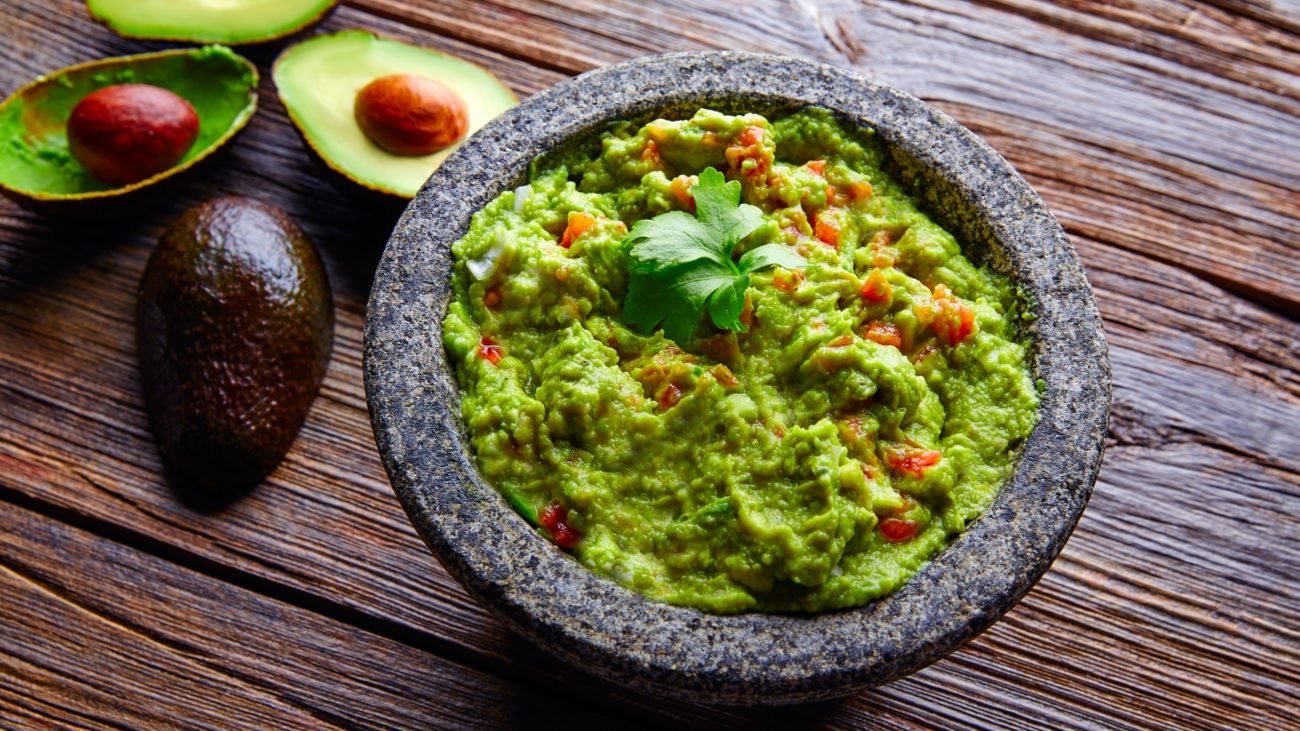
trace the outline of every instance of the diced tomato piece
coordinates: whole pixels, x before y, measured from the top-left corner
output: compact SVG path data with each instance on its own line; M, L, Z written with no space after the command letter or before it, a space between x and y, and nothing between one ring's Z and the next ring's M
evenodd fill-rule
M843 206L847 199L838 193L834 186L827 185L825 189L827 205L833 207L838 207Z
M590 215L582 212L570 213L567 227L559 244L562 248L570 248L574 239L581 235L587 230L596 224L597 219Z
M889 232L882 230L875 233L869 241L866 248L872 253L872 263L874 267L882 268L896 265L898 256L897 250L892 249L892 238Z
M539 522L548 529L553 527L557 523L567 521L567 509L557 502L552 502L544 507L539 514Z
M876 303L889 302L892 297L892 289L881 269L877 267L872 270L861 289L860 295L865 300Z
M730 369L723 365L718 365L709 370L718 383L728 388L733 388L739 386L739 382L735 379L734 375Z
M769 171L768 169L769 165L764 161L760 160L758 165L750 167L745 167L741 168L741 173L747 177L762 181L767 179Z
M824 243L838 249L841 241L841 224L837 215L829 211L821 211L816 217L816 223L814 231L815 237Z
M696 205L693 193L691 192L692 184L688 176L682 175L673 179L669 189L681 204L687 208L690 212L694 213L696 209Z
M918 477L922 476L926 468L930 467L938 463L942 458L942 453L935 450L900 450L887 451L887 459L890 467L900 471L910 473Z
M564 523L557 523L552 530L552 536L555 543L560 546L566 548L572 547L580 541L581 537L578 531Z
M661 165L662 163L656 143L652 140L648 142L641 155L641 161L651 162L656 165Z
M562 547L570 547L576 544L581 537L578 531L567 524L568 518L568 512L566 508L558 503L554 502L545 506L538 516L540 524L549 530L555 543Z
M855 201L859 201L869 199L873 194L873 188L869 182L861 181L856 181L849 184L849 196Z
M914 365L920 363L933 353L939 352L938 348L932 345L928 345L924 347L913 356L911 360Z
M802 270L778 270L773 279L773 286L789 293L796 291L803 281L804 277Z
M666 410L676 405L682 398L682 390L676 383L669 383L659 397L659 405L662 410Z
M897 327L891 324L878 321L872 321L868 326L867 330L863 334L864 339L871 340L882 345L900 348L902 343L901 334Z
M870 480L875 480L878 476L878 470L873 466L862 462L861 469L865 477Z
M852 345L854 338L850 335L843 335L828 344L828 347L835 348L845 347Z
M490 361L492 365L496 366L505 355L503 348L490 337L485 336L480 339L480 344L477 353L478 357L486 359Z
M967 303L953 295L946 285L940 284L934 290L934 303L938 309L931 324L936 334L951 346L955 346L973 334L975 327L975 313Z
M492 287L484 294L484 304L489 308L494 308L501 303L501 296L497 287Z
M824 176L824 172L825 160L813 160L805 164L805 167L818 176Z
M868 436L863 427L863 423L861 419L857 417L842 418L839 422L840 437L846 441L860 443L867 440Z
M918 526L915 521L892 518L883 521L880 525L880 529L885 538L891 542L902 542L914 538L917 532Z
M746 292L742 310L739 316L740 323L746 328L746 332L752 329L753 317L753 305L749 293Z
M765 136L765 131L762 127L754 126L748 126L743 130L739 136L739 140L740 144L749 147L755 146L761 144Z

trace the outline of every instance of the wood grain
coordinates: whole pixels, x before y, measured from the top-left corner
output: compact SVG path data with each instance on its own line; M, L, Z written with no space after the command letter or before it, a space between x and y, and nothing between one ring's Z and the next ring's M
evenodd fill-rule
M0 585L11 599L0 606L0 690L37 716L59 724L77 716L112 726L230 729L317 729L424 728L436 717L441 728L490 729L524 725L537 728L569 728L572 723L625 730L631 726L529 691L430 654L235 587L8 504L0 503Z
M522 96L591 67L653 52L715 48L782 52L851 67L928 99L980 134L1022 171L1066 225L1085 263L1106 321L1116 379L1112 442L1093 503L1057 565L1025 602L969 647L903 682L837 702L759 711L664 703L614 689L544 656L474 605L420 545L391 492L374 451L360 375L360 336L370 278L391 222L353 204L321 181L291 129L266 72L275 48L250 51L263 72L259 113L237 142L170 202L115 226L77 226L0 206L0 513L17 526L0 533L4 664L0 677L0 727L166 728L164 719L118 700L148 692L232 688L243 715L346 726L414 725L413 707L442 726L531 727L530 698L600 713L588 721L648 726L790 728L1294 728L1300 724L1300 446L1300 270L1298 22L1286 8L1246 2L901 2L595 3L354 0L323 28L362 27L464 56L495 72ZM136 374L133 323L135 285L161 227L193 203L231 192L256 196L287 209L320 243L334 287L339 323L326 385L286 463L252 494L227 506L185 502L166 485L145 416ZM89 20L79 2L0 3L0 25L18 42L0 69L0 88L8 90L63 64L160 47L120 39ZM81 684L86 642L129 667L136 652L160 652L171 690ZM375 662L426 694L415 700L327 674L334 664ZM209 637L161 607L195 604L228 631ZM161 695L199 725L214 723L201 704ZM268 649L284 645L313 672L286 669ZM130 587L140 574L104 572L123 562L148 573L148 590ZM47 640L61 652L48 668L29 661ZM441 683L458 699L460 711L435 706ZM296 620L284 625L258 620L269 607Z

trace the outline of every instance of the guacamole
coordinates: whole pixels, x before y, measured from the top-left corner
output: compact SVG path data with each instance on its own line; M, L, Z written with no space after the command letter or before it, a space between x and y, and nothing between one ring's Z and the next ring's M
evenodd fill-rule
M851 128L824 109L810 108L777 119L700 110L689 120L614 124L593 148L538 159L526 185L498 197L473 217L468 233L454 245L453 296L444 324L444 341L460 383L463 413L480 472L544 535L591 569L653 599L719 613L753 610L815 612L859 605L897 589L991 503L1014 464L1015 449L1035 425L1038 398L1015 323L1026 313L1007 279L967 261L953 237L922 214L901 186L880 170L884 154L870 132ZM807 260L804 267L769 266L750 273L736 330L721 328L706 314L684 343L629 327L624 310L631 280L628 232L637 222L674 211L697 214L692 189L710 166L739 184L741 200L761 210L762 224L735 247L733 259L766 244L780 244Z

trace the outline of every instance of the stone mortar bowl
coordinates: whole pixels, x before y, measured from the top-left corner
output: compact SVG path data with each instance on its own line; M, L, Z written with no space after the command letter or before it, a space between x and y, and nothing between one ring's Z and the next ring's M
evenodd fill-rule
M399 221L379 265L369 303L364 342L365 384L377 445L395 491L426 545L467 591L516 631L571 664L638 691L684 700L732 704L779 704L831 698L901 678L950 653L986 629L1024 596L1057 557L1086 506L1100 467L1109 415L1110 369L1102 325L1085 273L1059 224L1025 181L989 146L955 121L915 98L834 67L785 58L723 51L650 57L590 72L532 96L475 134L430 178ZM595 139L610 121L687 117L702 106L725 112L781 113L808 105L826 106L854 124L875 129L891 158L886 169L909 185L929 215L957 236L969 258L1011 276L1037 303L1037 319L1023 329L1031 342L1033 377L1046 383L1037 426L1022 447L1019 464L991 508L898 592L859 608L811 616L752 613L720 617L652 601L582 567L538 534L476 471L460 413L457 383L444 353L441 323L450 297L451 244L466 232L471 216L499 194L525 182L530 162L544 152Z

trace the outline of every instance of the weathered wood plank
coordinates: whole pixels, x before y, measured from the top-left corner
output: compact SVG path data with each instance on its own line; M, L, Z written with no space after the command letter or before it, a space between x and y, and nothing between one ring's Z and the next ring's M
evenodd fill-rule
M633 726L545 697L421 651L226 584L8 504L0 502L0 617L0 687L37 717L62 723L75 716L138 728L192 727L222 729L313 728L426 728L433 717L441 728L469 729L601 727L629 729Z
M997 10L955 2L875 4L850 26L877 38L868 63L878 78L924 97L985 137L1036 185L1070 232L1179 266L1266 305L1297 313L1297 252L1300 236L1295 217L1300 160L1291 141L1299 132L1296 74L1271 70L1239 83L1198 69L1193 58L1167 61L1086 36L1086 14L1070 14L1068 32ZM1059 183L1056 189L1044 189L1043 182ZM1295 56L1284 59L1295 69ZM1114 24L1116 34L1128 27Z

